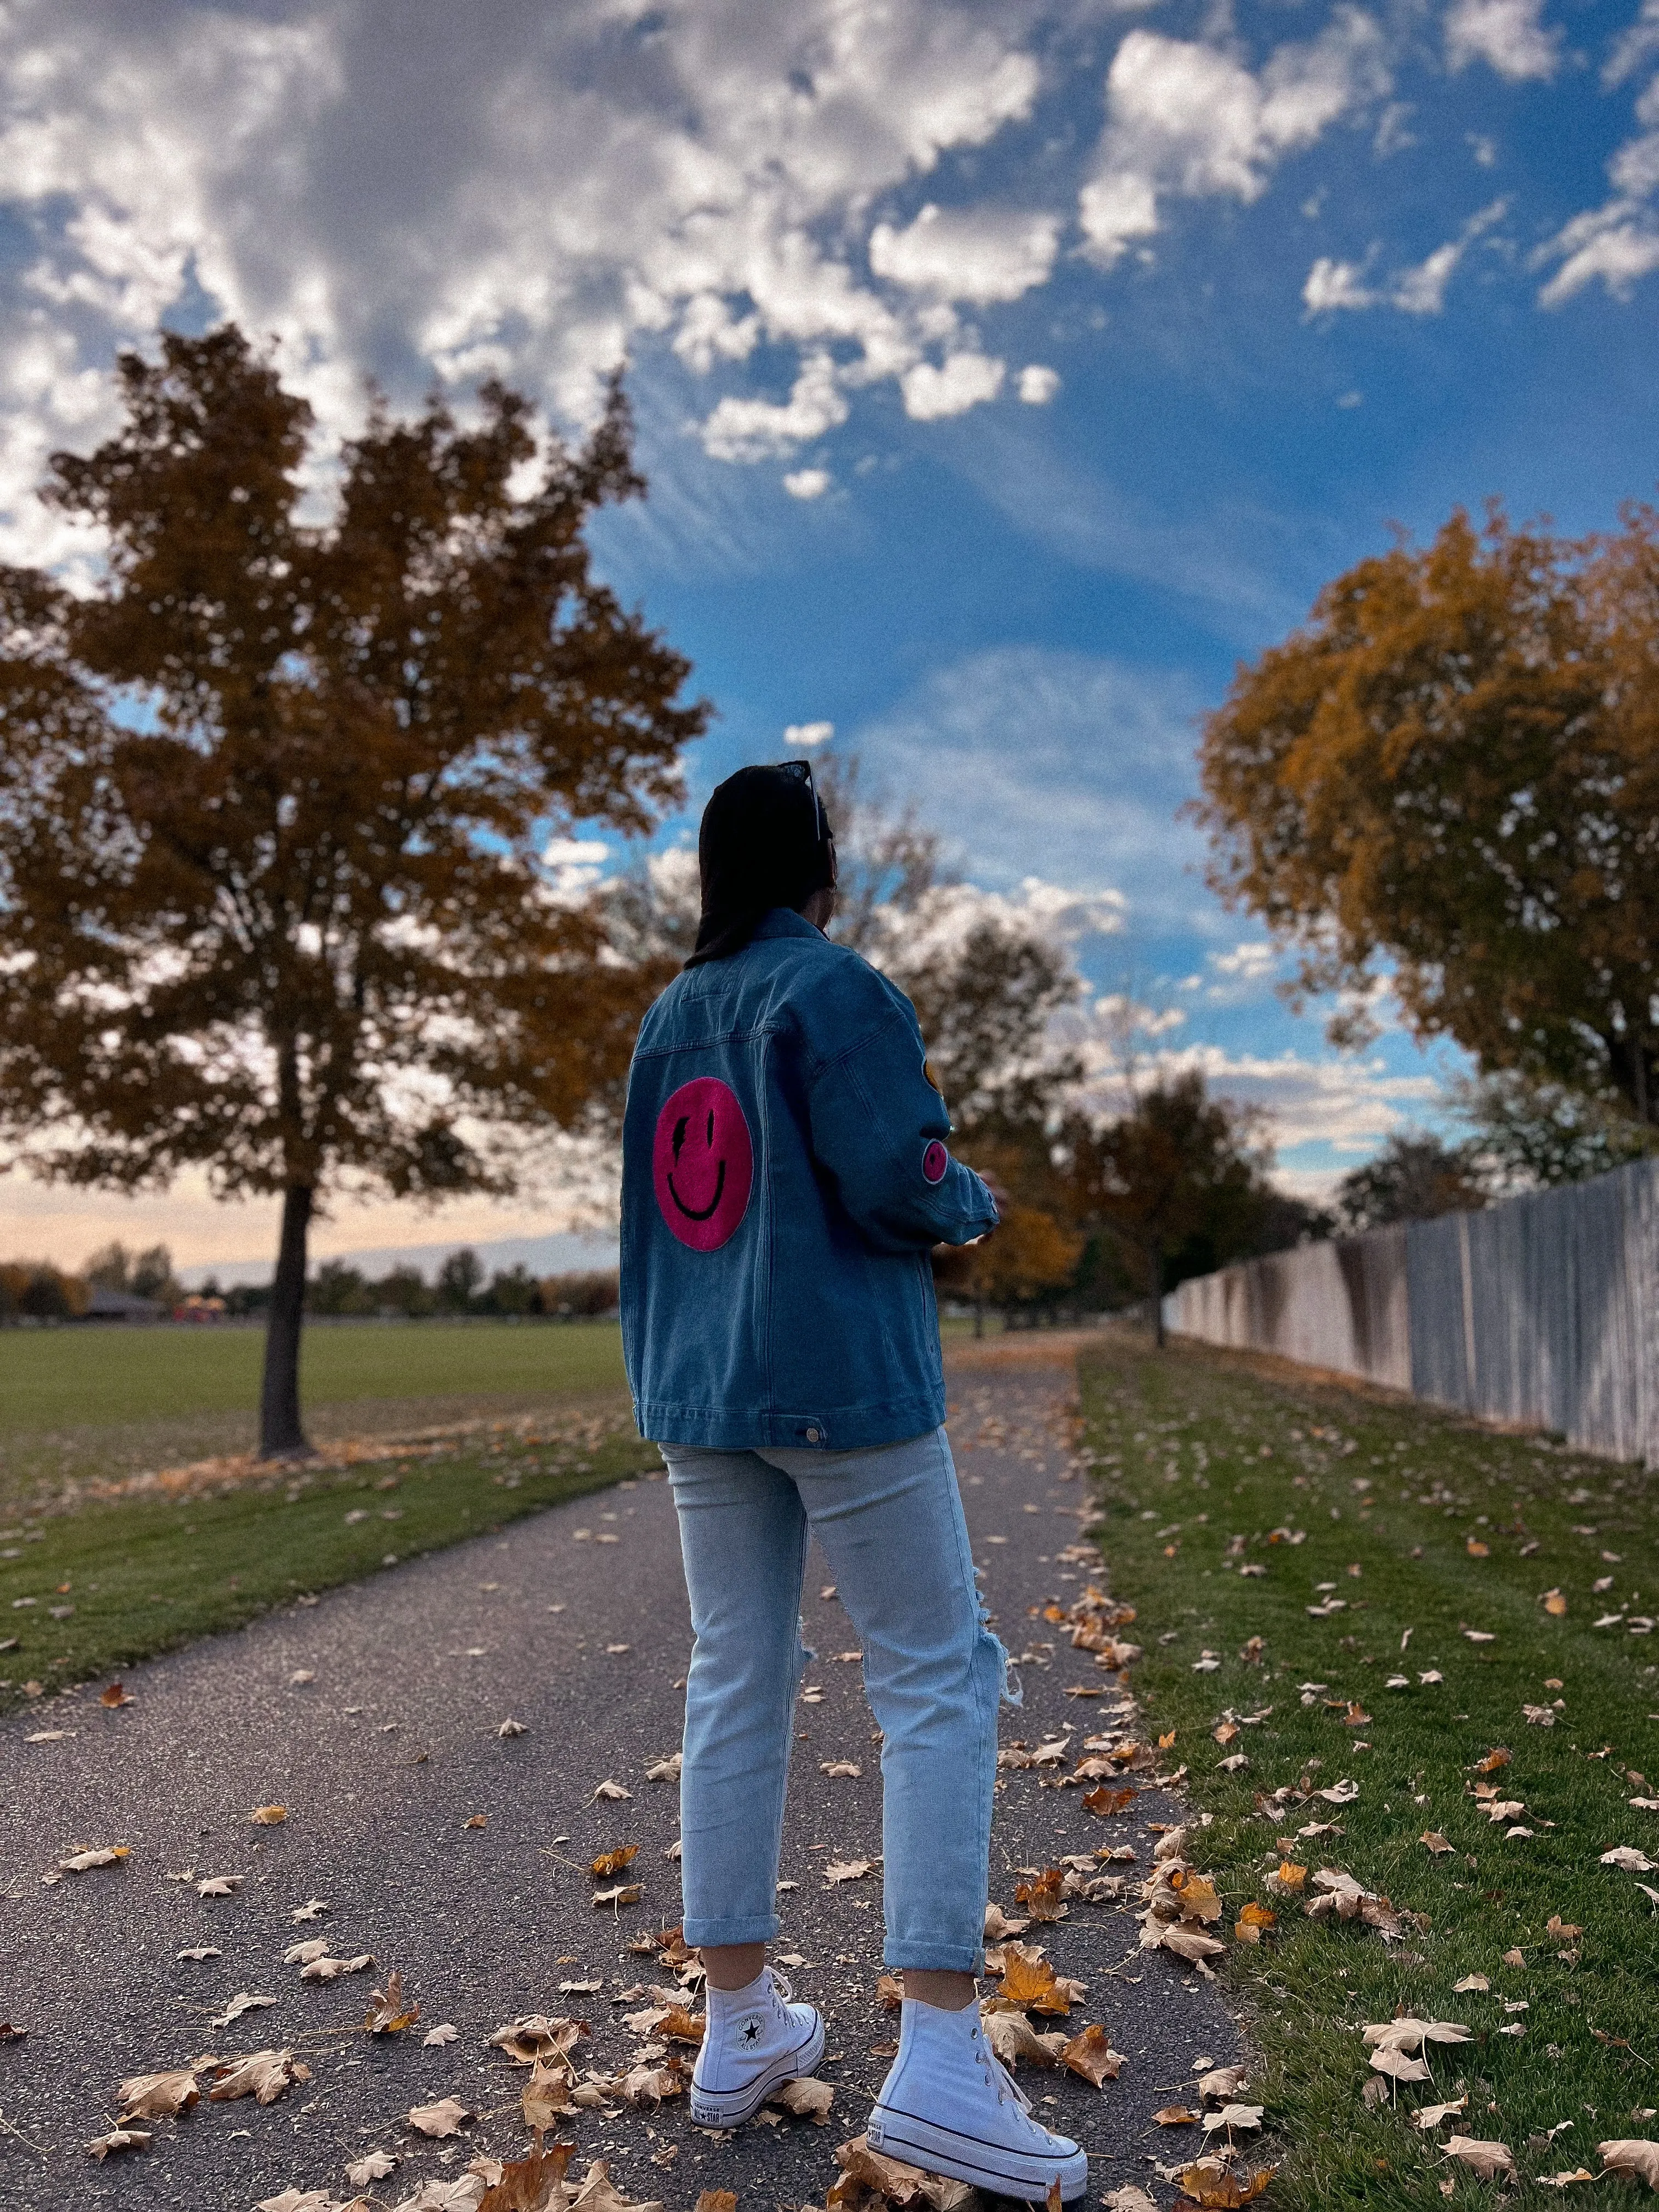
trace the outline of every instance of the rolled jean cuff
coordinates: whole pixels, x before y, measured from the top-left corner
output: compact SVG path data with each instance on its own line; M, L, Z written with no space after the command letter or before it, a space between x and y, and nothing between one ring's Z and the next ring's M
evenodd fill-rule
M933 1942L905 1942L889 1939L884 1946L883 1964L890 1969L961 1972L977 1975L984 1972L983 1946L967 1947Z
M687 1917L682 1929L682 1942L689 1948L737 1946L774 1941L781 1932L781 1923L776 1913L721 1919L694 1919Z

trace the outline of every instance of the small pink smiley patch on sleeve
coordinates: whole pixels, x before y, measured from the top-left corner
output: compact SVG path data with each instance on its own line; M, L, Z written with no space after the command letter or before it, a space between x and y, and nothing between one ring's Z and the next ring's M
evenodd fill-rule
M922 1154L921 1170L925 1180L930 1184L937 1184L943 1180L949 1164L949 1155L942 1141L935 1139L928 1141Z
M655 1128L653 1158L653 1188L662 1217L676 1239L694 1250L708 1253L722 1246L734 1233L745 1214L753 1183L753 1150L746 1119L734 1091L720 1079L704 1076L678 1087L663 1106Z

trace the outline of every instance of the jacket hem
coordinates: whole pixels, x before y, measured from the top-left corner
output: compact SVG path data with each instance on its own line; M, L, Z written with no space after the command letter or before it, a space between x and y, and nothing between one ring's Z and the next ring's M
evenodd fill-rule
M870 1448L903 1442L939 1428L945 1416L945 1395L942 1387L927 1393L873 1407L784 1411L768 1408L710 1408L647 1401L637 1404L636 1419L641 1435L655 1443L720 1449L746 1449L762 1446L846 1450Z

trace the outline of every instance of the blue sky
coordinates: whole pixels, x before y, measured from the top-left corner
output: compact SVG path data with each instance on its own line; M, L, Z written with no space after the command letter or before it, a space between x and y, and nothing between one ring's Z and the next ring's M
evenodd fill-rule
M21 0L0 26L0 553L75 563L95 556L31 503L43 453L108 428L108 361L163 319L193 327L226 313L276 338L331 434L356 427L365 370L412 404L437 374L463 395L481 373L502 373L574 424L625 353L652 500L605 518L595 533L604 568L690 656L720 719L690 763L694 799L738 761L779 757L785 727L823 721L949 834L974 882L1016 896L1025 879L1121 896L1121 927L1079 948L1097 989L1133 985L1164 1018L1158 1044L1278 1115L1284 1165L1312 1188L1432 1105L1437 1059L1395 1032L1356 1061L1276 1000L1259 925L1221 911L1200 884L1201 842L1176 811L1192 789L1195 723L1245 658L1300 620L1321 583L1402 526L1418 537L1489 496L1574 532L1605 526L1656 477L1655 307L1659 284L1659 0L1454 0L1451 6L967 4L927 0L493 4L458 20L433 0L129 9L112 0ZM395 1243L385 1207L337 1242Z

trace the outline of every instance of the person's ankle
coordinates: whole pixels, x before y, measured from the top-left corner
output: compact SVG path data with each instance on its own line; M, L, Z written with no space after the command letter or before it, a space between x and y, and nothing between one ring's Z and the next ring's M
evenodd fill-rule
M972 1975L954 1971L908 1968L903 1972L903 1995L906 1999L945 2012L959 2013L973 2004L976 1995L976 1982Z

